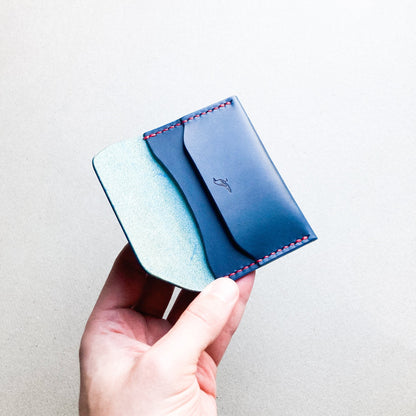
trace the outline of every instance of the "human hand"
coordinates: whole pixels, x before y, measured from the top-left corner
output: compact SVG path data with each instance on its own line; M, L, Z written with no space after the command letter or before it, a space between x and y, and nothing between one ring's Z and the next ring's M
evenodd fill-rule
M126 246L117 258L85 328L80 347L81 387L79 404L81 416L186 415L216 415L216 375L217 367L241 319L254 282L254 272L235 282L227 278L217 279L199 294L185 290L181 291L167 318L162 317L169 302L174 288L171 284L147 275L139 265L130 247Z

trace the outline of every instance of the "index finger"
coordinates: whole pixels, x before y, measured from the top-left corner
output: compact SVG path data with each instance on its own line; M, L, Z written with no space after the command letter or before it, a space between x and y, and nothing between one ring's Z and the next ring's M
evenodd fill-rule
M99 311L121 308L126 308L137 304L143 292L143 288L146 281L146 273L137 260L129 244L125 246L116 259L97 301L94 308L93 313Z

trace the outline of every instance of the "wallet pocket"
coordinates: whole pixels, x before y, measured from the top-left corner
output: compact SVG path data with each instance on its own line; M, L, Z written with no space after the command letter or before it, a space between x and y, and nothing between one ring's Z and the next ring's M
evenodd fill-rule
M183 138L184 127L182 124L174 129L167 130L162 138L158 136L149 138L147 142L155 158L166 170L171 176L182 193L189 206L199 230L208 265L215 277L223 276L241 268L253 262L253 257L245 253L235 244L214 205L210 196L200 178L198 172L193 165L191 160L187 155L184 147Z
M315 235L283 181L261 142L237 97L231 97L218 103L193 113L173 122L144 134L144 138L157 162L161 164L171 176L187 201L201 235L208 264L215 277L226 276L237 278L315 239Z

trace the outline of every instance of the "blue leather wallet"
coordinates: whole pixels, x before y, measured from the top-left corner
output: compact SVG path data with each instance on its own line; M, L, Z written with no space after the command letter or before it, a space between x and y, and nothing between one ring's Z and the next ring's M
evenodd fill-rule
M93 161L94 168L123 229L140 263L148 273L186 289L200 290L215 278L226 276L236 279L312 241L317 238L290 193L266 151L237 97L230 97L144 134L143 139L129 140L112 145L97 155Z

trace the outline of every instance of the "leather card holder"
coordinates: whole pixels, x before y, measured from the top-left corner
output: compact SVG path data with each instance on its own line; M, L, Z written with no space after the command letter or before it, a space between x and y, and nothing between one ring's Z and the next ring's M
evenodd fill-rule
M179 286L193 290L200 290L212 279L225 276L236 279L282 256L303 246L317 238L289 191L271 160L237 97L233 96L197 111L156 129L146 132L141 140L129 141L128 148L110 146L94 158L94 167L125 233L144 268L150 273ZM175 245L175 239L192 243L188 250L191 256L184 255L176 246L174 250L180 258L174 260L161 256L159 248L171 239L170 245ZM158 225L162 234L169 235L168 239L162 240L163 236L154 236L158 231L148 226L148 222L157 224L158 220L164 225ZM136 197L141 194L144 200L152 198L150 194L162 203L153 207ZM138 236L138 229L131 225L135 222L134 214L148 235ZM165 208L169 211L175 204L182 209L181 213L165 214ZM142 176L150 176L144 165L151 165L154 175L147 182ZM191 276L181 276L181 273L195 273L195 268L200 272L193 281ZM144 249L146 240L150 241L150 248ZM187 217L187 224L183 224L183 220L178 215ZM162 176L164 184L153 183L161 180ZM126 190L127 196L117 187Z

